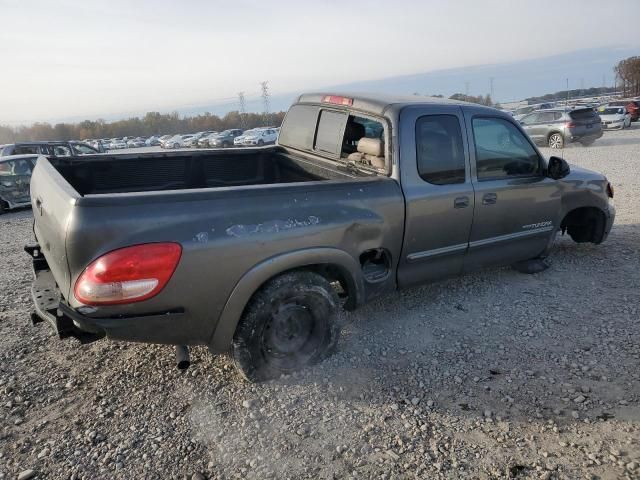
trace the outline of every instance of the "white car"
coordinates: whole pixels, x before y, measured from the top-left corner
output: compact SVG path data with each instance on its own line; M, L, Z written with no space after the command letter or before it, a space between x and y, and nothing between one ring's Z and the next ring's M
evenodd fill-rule
M123 139L113 138L115 139L111 139L111 141L109 145L109 149L113 150L116 149L123 149L127 148L127 143Z
M182 148L186 146L186 142L195 136L188 133L188 135L176 135L164 143L165 148Z
M244 141L245 137L249 136L258 131L260 129L249 129L251 130L247 130L244 132L239 136L234 138L234 146L242 146Z
M598 112L600 117L603 129L613 129L617 128L622 129L630 127L631 121L631 115L624 106L607 106L599 108Z
M278 136L278 132L274 129L270 128L266 128L255 131L249 135L245 135L241 145L250 146L260 146L275 143Z

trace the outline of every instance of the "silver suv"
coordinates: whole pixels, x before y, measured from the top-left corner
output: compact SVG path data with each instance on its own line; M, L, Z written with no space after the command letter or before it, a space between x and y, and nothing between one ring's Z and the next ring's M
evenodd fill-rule
M594 141L602 136L602 128L599 116L592 108L583 108L581 109L550 109L537 111L525 116L519 120L523 128L534 142L556 149L562 148L566 144L573 142L579 142L585 146L592 145Z

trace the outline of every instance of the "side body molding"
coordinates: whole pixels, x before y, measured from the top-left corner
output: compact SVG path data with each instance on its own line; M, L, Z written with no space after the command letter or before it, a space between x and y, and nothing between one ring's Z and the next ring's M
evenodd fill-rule
M338 268L347 282L351 295L355 296L355 305L360 305L364 300L364 283L360 266L357 260L343 250L322 247L294 251L270 258L256 265L241 278L234 288L226 303L209 343L210 350L215 353L220 353L228 351L237 325L247 304L255 292L268 280L286 271L307 266L320 265L330 265Z

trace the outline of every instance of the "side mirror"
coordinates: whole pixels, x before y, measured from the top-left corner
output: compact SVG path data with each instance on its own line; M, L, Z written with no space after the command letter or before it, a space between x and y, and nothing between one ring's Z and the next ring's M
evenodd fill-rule
M557 180L561 179L569 175L570 171L570 167L568 163L562 158L552 156L549 160L547 171L548 177Z

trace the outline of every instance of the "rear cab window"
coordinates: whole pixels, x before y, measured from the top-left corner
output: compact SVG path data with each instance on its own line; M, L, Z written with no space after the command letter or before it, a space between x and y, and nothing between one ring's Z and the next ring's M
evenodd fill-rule
M279 144L285 146L308 151L316 154L347 163L354 163L360 167L370 168L387 171L391 163L386 159L387 153L385 142L385 127L383 121L372 116L335 108L330 105L323 106L309 105L295 105L289 111L283 123L279 138Z

